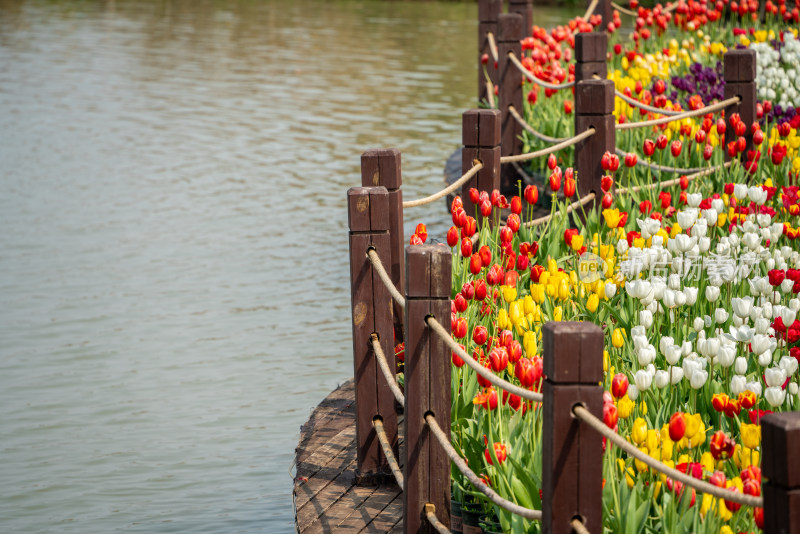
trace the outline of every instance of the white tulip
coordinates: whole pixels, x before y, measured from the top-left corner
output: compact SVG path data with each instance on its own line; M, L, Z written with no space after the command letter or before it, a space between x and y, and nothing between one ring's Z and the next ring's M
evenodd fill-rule
M681 354L684 356L688 356L692 351L692 345L691 341L686 340L682 345L681 348Z
M701 193L692 193L687 195L687 204L692 208L697 208L701 203L703 198ZM680 226L683 228L683 225Z
M710 209L705 209L701 211L702 216L708 224L712 226L716 224L718 219L718 211L712 208Z
M794 283L791 279L785 278L782 283L781 281L780 287L781 291L785 294L789 294L792 290Z
M671 346L675 344L674 339L674 338L668 336L664 336L660 338L659 343L659 349L660 349L662 353L666 351L666 348Z
M709 251L711 243L710 237L700 237L698 241L698 252L705 254Z
M617 285L611 282L607 282L604 288L605 294L608 299L612 299L615 295L617 290Z
M766 367L772 364L773 360L773 354L771 350L767 350L757 356L758 364L762 367Z
M626 239L620 239L617 244L616 248L617 252L619 255L623 255L627 252L629 247L628 243Z
M668 308L673 308L677 306L676 297L676 292L670 289L666 289L664 292L663 299L664 306Z
M753 304L753 297L745 297L743 298L735 298L731 299L732 309L733 307L733 312L741 318L748 317L752 308Z
M692 228L692 235L701 238L706 236L709 224L705 218L701 218L697 220Z
M697 360L693 359L686 358L683 362L682 367L684 372L684 376L690 381L692 376L694 372L700 370L700 365Z
M641 310L639 313L639 320L640 324L646 328L650 328L653 323L653 315L650 311L646 310Z
M734 196L739 200L744 200L748 193L748 186L745 184L734 184Z
M647 337L643 335L635 334L632 333L631 338L633 342L634 349L637 353L643 348L648 346L649 342Z
M779 365L781 369L782 369L787 377L791 377L798 369L798 362L795 358L788 356L784 356L780 358Z
M796 298L792 298L789 302L789 307L797 312L798 311L800 311L800 300Z
M659 300L663 299L664 292L667 287L666 284L662 278L657 276L653 276L651 281L651 285L653 289L653 298Z
M771 224L772 218L769 214L757 214L756 217L757 224L762 228L765 228Z
M708 285L705 290L705 295L706 299L710 302L716 302L720 296L720 288L712 285Z
M714 319L717 324L722 324L726 322L729 316L728 312L722 308L716 308L714 315Z
M657 388L662 389L668 385L670 381L669 373L664 370L659 370L655 372L654 382Z
M686 304L687 304L687 296L685 292L681 291L678 291L674 293L674 297L676 306L682 306Z
M639 391L644 391L649 389L652 382L652 378L650 374L645 370L640 370L635 373L634 380L636 386Z
M764 302L762 306L763 310L763 317L767 319L772 319L774 316L774 311L773 306L770 302L766 301L768 302ZM766 282L765 278L764 281ZM768 281L767 284L768 286Z
M737 328L740 327L746 323L746 319L744 319L735 314L732 316L733 326Z
M677 274L671 274L668 278L667 284L670 289L677 291L681 289L681 276Z
M683 369L681 367L671 366L668 371L669 371L671 378L671 384L676 385L683 379L684 375Z
M697 332L701 331L704 327L704 322L703 318L699 317L698 317L694 319L693 323L693 327L696 332Z
M752 382L747 382L745 386L745 390L748 390L759 396L762 394L762 387L760 381L750 381Z
M663 246L663 236L659 235L654 235L652 238L651 244L651 248L659 248Z
M759 235L755 233L745 233L742 239L742 243L751 250L756 251L760 245L761 239Z
M765 392L765 397L768 403L773 407L777 407L783 404L786 396L786 392L780 387L768 387Z
M644 367L650 364L654 361L656 355L656 351L652 344L642 348L638 352L637 357L640 365Z
M681 354L681 348L677 345L671 345L666 347L662 352L665 358L670 365L675 365L680 358Z
M764 375L765 381L768 387L775 387L782 386L786 379L786 373L783 368L778 367L776 368L770 368L766 369Z
M631 328L631 337L635 337L639 336L646 337L646 331L644 327L640 325L637 325Z
M797 383L793 382L790 382L788 389L789 394L795 396L797 395L800 388Z
M737 396L746 389L746 377L739 375L734 375L731 380L731 384L730 389L732 396Z
M685 230L690 228L694 225L698 218L699 211L696 209L684 209L676 214L677 221L680 227Z
M706 382L708 378L708 372L704 370L698 370L694 372L690 381L690 384L693 389L700 389Z
M788 306L781 307L780 316L784 325L788 327L792 325L796 318L797 312Z
M703 355L707 357L712 359L716 357L719 353L721 344L719 338L713 337L705 340Z
M734 363L736 352L735 348L730 346L720 347L720 350L717 355L716 360L723 368L727 368L733 365Z
M627 396L628 396L630 400L635 401L638 397L639 390L638 389L635 383L635 379L631 380L627 391Z
M761 334L757 334L752 337L751 343L751 348L752 352L756 354L760 354L766 351L770 348L770 340L769 336Z
M748 363L746 358L740 356L735 359L734 368L734 372L739 375L743 375L747 373Z

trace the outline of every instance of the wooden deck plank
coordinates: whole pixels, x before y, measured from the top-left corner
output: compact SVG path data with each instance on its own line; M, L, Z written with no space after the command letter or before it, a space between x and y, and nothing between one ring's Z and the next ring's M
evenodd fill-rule
M356 465L354 386L352 380L334 390L312 413L308 422L301 427L301 435L296 452L297 472L294 491L297 529L302 534L317 534L363 532L402 532L402 491L394 484L386 484L378 487L354 485ZM400 436L401 448L404 442Z

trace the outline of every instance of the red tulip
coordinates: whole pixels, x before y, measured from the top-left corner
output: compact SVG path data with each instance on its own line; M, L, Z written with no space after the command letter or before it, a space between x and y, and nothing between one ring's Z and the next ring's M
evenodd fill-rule
M711 144L707 144L704 146L703 153L703 159L707 161L712 157L714 148Z
M556 157L553 153L548 156L547 162L547 166L551 171L555 169L557 165L557 162Z
M656 145L659 150L661 150L665 149L668 143L668 139L665 134L661 134L657 137L656 141Z
M722 118L721 118L717 120L716 125L717 134L720 135L724 135L726 131L726 124L724 119Z
M483 266L485 267L490 266L492 258L492 254L491 250L486 244L480 247L478 253Z
M507 449L505 445L501 443L493 443L494 455L499 463L497 464L502 464L506 460L507 456ZM488 446L485 450L485 454L486 460L488 464L493 465L492 455Z
M462 237L467 237L471 238L475 234L477 230L477 223L474 217L468 215L465 223L462 228Z
M671 153L673 157L678 157L680 154L682 150L682 143L680 140L676 140L674 141L673 141L670 148L671 148Z
M469 267L470 272L474 275L477 275L481 270L483 266L482 264L480 255L478 253L474 253L470 256Z
M626 166L630 168L631 167L635 166L637 162L637 158L636 154L628 152L625 156L624 161Z
M459 228L463 227L467 220L467 214L463 208L458 208L452 215L452 219L455 226Z
M575 195L576 185L576 181L571 178L566 178L564 186L564 194L566 198L570 198Z
M502 371L508 367L509 358L508 353L505 347L496 347L491 350L489 356L490 364L493 371L498 372Z
M617 398L622 398L626 393L629 385L629 381L625 375L621 373L617 373L612 379L611 390L613 396Z
M426 242L428 235L427 229L425 224L421 223L419 223L416 227L415 231L414 233L418 235L422 239L423 243Z
M533 185L529 185L524 189L524 194L526 202L530 205L535 205L538 201L539 192L537 187Z
M511 364L515 364L521 359L522 355L522 346L518 341L514 340L507 345L508 359Z
M457 352L452 352L451 355L451 360L453 364L454 365L459 368L463 366L465 362L464 362L462 358L455 353ZM463 350L465 349L464 345L460 344L459 343L459 347Z
M606 209L610 208L613 203L613 197L610 192L607 192L603 195L602 200L602 206L605 210Z
M472 254L472 249L473 247L471 239L467 237L464 237L461 242L461 253L464 258L469 258Z
M467 300L461 292L456 294L454 301L455 310L460 313L466 311L468 304Z
M411 236L410 241L410 245L420 245L424 244L424 242L421 237L417 234L416 233Z
M478 205L481 201L481 196L479 191L475 188L470 188L468 193L469 195L470 200L472 203Z
M615 429L618 421L618 414L616 406L612 403L607 403L603 405L603 421L608 428Z
M522 208L521 198L518 196L513 196L510 205L511 212L518 215L521 214Z
M492 205L490 201L488 200L483 200L480 204L480 212L483 217L487 217L491 216L492 212Z
M564 103L564 111L566 115L570 115L572 113L573 109L573 102L570 100L565 100Z
M757 130L753 135L753 141L756 146L760 146L763 142L764 138L764 135L762 130Z
M518 231L521 224L521 221L518 214L512 213L507 217L507 227L511 229L511 231L515 233ZM573 194L574 192L574 185L573 187ZM566 191L566 185L565 188ZM573 182L574 184L574 179Z
M723 460L731 457L736 443L721 430L719 430L713 434L709 440L710 451L713 457L717 460Z
M451 226L447 233L447 240L448 246L453 247L457 245L459 240L458 229L456 226Z
M605 193L607 193L613 186L613 179L610 175L606 175L601 178L601 190Z
M467 327L468 327L466 319L463 317L457 317L455 321L452 323L452 327L451 329L454 336L458 339L464 338L467 333Z
M560 173L554 172L550 174L549 180L551 191L555 193L560 189L561 185L561 177Z
M706 137L706 133L704 130L700 129L696 132L695 137L695 139L696 143L701 144L705 143Z
M649 200L645 200L641 202L640 201L639 207L640 213L644 214L645 215L649 214L652 210L652 204Z
M686 423L685 416L683 412L675 412L671 417L669 423L669 433L671 441L679 441L684 436L686 429Z
M648 139L645 139L643 146L643 151L645 155L649 157L652 156L655 150L655 144L652 140Z
M666 89L666 86L664 80L660 79L659 79L655 82L654 87L654 89L656 93L660 95L664 93Z
M472 336L473 342L477 345L481 346L485 344L487 340L488 336L488 332L485 326L479 325L474 328Z
M473 282L474 292L474 296L475 300L482 301L486 298L487 294L487 290L486 283L484 279L479 279L474 281Z

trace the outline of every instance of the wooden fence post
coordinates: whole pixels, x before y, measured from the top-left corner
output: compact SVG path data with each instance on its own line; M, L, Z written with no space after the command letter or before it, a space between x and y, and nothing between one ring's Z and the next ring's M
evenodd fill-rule
M385 265L386 269L398 291L402 294L404 290L404 248L405 244L402 200L401 152L396 149L377 149L364 152L361 157L362 186L366 187L375 186L383 186L388 190L389 210L389 230L391 254L391 265ZM398 303L393 302L395 342L400 342L404 338L402 325L403 309ZM387 359L393 359L393 355L387 354Z
M575 168L579 195L582 197L594 191L598 196L597 201L601 193L600 182L603 175L601 161L603 154L607 151L614 153L616 140L615 136L614 101L614 84L612 80L586 80L575 84L575 135L591 128L595 128L595 134L577 143L574 150Z
M731 159L727 151L727 142L736 141L737 137L730 120L732 113L738 113L746 126L746 130L743 136L746 141L746 147L744 153L753 149L753 134L750 129L756 118L756 51L752 49L733 49L724 54L724 78L725 82L724 93L725 100L734 96L738 96L742 99L738 104L734 104L725 108L726 124L726 146L723 147L726 161Z
M571 414L571 407L581 403L594 415L602 419L603 389L599 384L603 375L603 333L599 326L586 322L550 322L545 325L543 331L544 369L543 398L542 479L543 508L542 529L544 533L559 532L571 532L570 521L576 517L580 518L590 532L602 532L602 437Z
M594 32L588 33L584 32L575 34L575 42L574 46L575 54L575 83L585 80L591 80L595 75L602 79L607 79L607 68L606 57L608 46L608 38L606 32Z
M761 419L762 444L762 475L766 479L762 485L762 494L764 502L764 534L784 534L800 532L800 456L798 452L800 440L800 412L785 412L778 414L768 414Z
M370 339L371 334L378 333L384 353L390 361L393 353L393 333L392 298L387 288L373 270L367 255L368 248L373 247L385 265L391 265L391 255L389 231L389 196L385 187L354 187L347 191L348 207L352 315L355 391L356 409L357 477L360 483L373 483L387 473L391 473L386 459L382 454L372 423L374 416L381 416L387 437L397 455L398 450L397 427L397 417L394 407L394 397L377 363Z
M523 97L522 90L523 76L519 69L509 59L508 54L513 52L518 59L522 60L521 45L523 25L523 16L515 12L498 16L498 48L500 79L498 108L501 112L501 154L504 156L521 154L523 145L521 137L522 129L520 125L509 112L508 108L513 105L521 113L523 109ZM501 170L500 186L503 192L514 188L519 177L514 165L504 165Z
M523 33L522 38L532 35L533 9L532 0L509 0L508 13L519 13L523 18Z
M473 165L474 160L478 160L483 163L483 168L467 182L462 186L461 197L467 214L479 219L479 211L478 206L471 204L469 196L469 189L473 188L490 193L495 189L500 189L501 125L501 114L499 110L493 109L473 109L462 113L462 141L464 145L462 152L462 172L466 173Z
M609 23L613 21L613 8L611 4L611 0L599 0L599 1L591 15L596 15L598 14L602 16L602 21L600 25L600 31L605 32ZM586 0L587 10L593 0Z
M406 291L405 324L406 333L405 368L405 444L403 456L405 486L403 496L405 533L435 533L425 518L423 507L426 502L435 504L438 519L445 525L450 525L450 462L443 449L430 432L424 420L426 413L433 413L442 429L449 437L450 425L450 385L451 375L450 352L447 346L426 324L425 318L432 314L449 333L451 327L450 310L451 282L451 254L449 248L437 245L408 245L406 249Z
M484 74L484 65L481 58L486 54L490 60L486 63L485 68L491 82L494 87L498 86L499 72L491 53L487 34L492 32L497 42L497 18L502 10L502 0L478 0L478 12L479 16L478 35L478 102L488 101L486 82L486 77Z

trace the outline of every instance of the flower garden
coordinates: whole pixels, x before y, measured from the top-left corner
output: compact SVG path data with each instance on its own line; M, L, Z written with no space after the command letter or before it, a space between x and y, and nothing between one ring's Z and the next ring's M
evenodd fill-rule
M539 79L554 83L570 81L575 32L606 29L609 35L608 73L619 91L648 105L668 111L699 109L723 99L722 54L733 48L753 48L757 54L757 122L749 126L736 118L710 114L647 128L620 131L616 144L627 153L604 155L602 189L594 204L559 217L577 197L572 148L564 149L531 169L545 179L506 197L498 191L469 190L469 198L456 197L451 206L453 226L440 239L453 249L452 337L483 366L513 384L538 392L543 382L542 326L549 321L591 321L604 329L604 423L652 458L728 491L755 496L761 495L761 419L766 413L798 410L800 346L800 186L800 135L800 76L799 10L780 1L681 1L674 10L639 7L632 1L635 18L617 13L605 29L596 16L549 30L537 27L523 41L523 65ZM541 509L541 461L541 405L497 389L452 354L452 441L471 467L500 495L527 508ZM764 511L702 494L649 468L604 440L603 491L603 528L613 532L754 532L764 526ZM550 137L571 134L572 90L551 90L526 82L525 120ZM542 526L494 506L453 468L453 498L468 511L484 515L488 531L537 532ZM719 167L728 156L734 164L697 179L659 171L639 161L685 169ZM615 116L618 123L661 117L616 99ZM542 225L527 225L541 195L551 195L553 217ZM525 131L525 152L548 146ZM419 223L410 244L427 242L425 225ZM621 17L631 18L634 31L623 34ZM468 204L478 206L481 222L467 215ZM753 150L746 149L747 135L752 135ZM661 187L640 187L670 180Z

